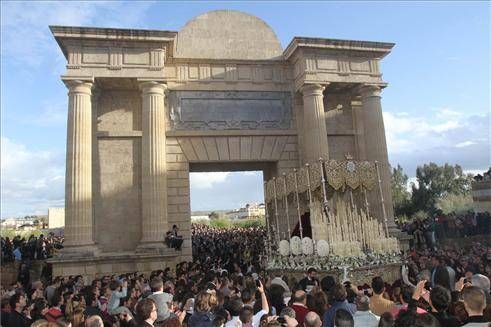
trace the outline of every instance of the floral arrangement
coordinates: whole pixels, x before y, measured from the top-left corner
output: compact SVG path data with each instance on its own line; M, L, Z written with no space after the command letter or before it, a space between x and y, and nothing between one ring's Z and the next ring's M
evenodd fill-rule
M305 255L312 255L314 252L314 247L312 239L311 239L308 237L304 237L302 240L302 253Z
M317 242L317 254L321 257L327 257L329 254L329 246L328 242L324 240L321 240Z
M291 253L294 255L301 255L302 253L302 240L297 236L293 236L290 241L290 245Z
M290 253L290 245L288 241L286 240L282 240L279 242L279 246L278 249L281 256L285 256L285 257L289 255Z
M399 252L383 253L368 252L366 253L361 252L361 254L357 256L342 256L331 254L330 256L310 255L285 256L279 255L275 255L269 258L268 262L267 269L274 270L278 269L285 270L299 270L304 271L309 267L313 267L321 271L329 271L337 269L340 267L348 267L351 269L367 266L376 266L390 264L397 264L401 262L401 258Z

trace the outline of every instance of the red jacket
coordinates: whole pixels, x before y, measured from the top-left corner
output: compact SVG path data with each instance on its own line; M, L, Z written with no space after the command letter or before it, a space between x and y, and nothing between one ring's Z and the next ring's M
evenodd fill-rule
M59 308L53 307L48 310L48 311L45 315L46 320L49 322L56 322L56 320L64 316L63 315L62 311Z
M306 316L310 310L306 307L302 305L292 304L291 307L295 312L296 314L296 320L298 321L299 325L303 325Z

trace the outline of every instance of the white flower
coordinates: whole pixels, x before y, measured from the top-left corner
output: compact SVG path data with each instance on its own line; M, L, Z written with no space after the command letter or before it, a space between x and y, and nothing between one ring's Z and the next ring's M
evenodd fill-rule
M298 255L302 254L302 243L301 239L297 236L293 236L290 241L291 251L293 255Z
M308 255L312 255L313 253L313 244L312 239L308 238L309 237L304 237L302 240L302 250L303 254Z
M288 256L290 253L290 245L288 241L286 240L281 240L279 243L279 251L282 256Z
M317 243L317 252L320 257L327 257L329 254L329 245L327 241L323 240L319 240Z

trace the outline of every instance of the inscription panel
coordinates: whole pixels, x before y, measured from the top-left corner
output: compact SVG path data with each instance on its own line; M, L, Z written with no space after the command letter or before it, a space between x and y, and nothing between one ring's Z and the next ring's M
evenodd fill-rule
M82 63L87 64L107 64L109 61L109 52L108 48L86 47L83 48Z
M132 48L124 48L123 51L123 64L128 65L149 65L149 57L150 59L149 53L146 49Z
M196 92L192 91L173 91L170 95L170 117L173 129L178 130L223 130L246 129L290 129L292 117L291 112L291 98L289 92L260 92L238 91L219 92L213 91Z

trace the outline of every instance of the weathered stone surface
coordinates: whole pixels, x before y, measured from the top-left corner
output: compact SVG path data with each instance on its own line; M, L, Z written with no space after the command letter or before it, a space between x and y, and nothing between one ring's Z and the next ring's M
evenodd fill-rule
M291 105L290 94L285 92L226 92L210 91L206 92L176 91L170 94L170 114L174 129L187 130L213 130L236 129L291 129Z
M380 95L380 90L386 86L378 63L393 48L391 43L295 37L284 52L272 29L257 17L234 11L213 11L194 18L179 32L53 26L51 30L67 59L67 69L63 79L69 88L66 196L66 247L62 257L53 260L55 274L74 274L77 269L87 277L113 272L148 271L191 258L189 172L195 171L262 170L266 181L321 158L343 159L348 153L355 159L379 161L385 206L385 216L375 191L370 194L370 207L380 219L386 218L393 227L392 201L389 190L390 180ZM182 251L169 253L163 243L165 233L172 224L179 224L184 240ZM285 233L287 224L284 218L279 231Z
M176 57L183 58L226 59L237 59L260 60L277 58L282 56L282 50L281 45L274 32L266 23L257 17L236 11L228 10L218 10L205 13L196 17L187 23L181 30L178 35L178 43Z

